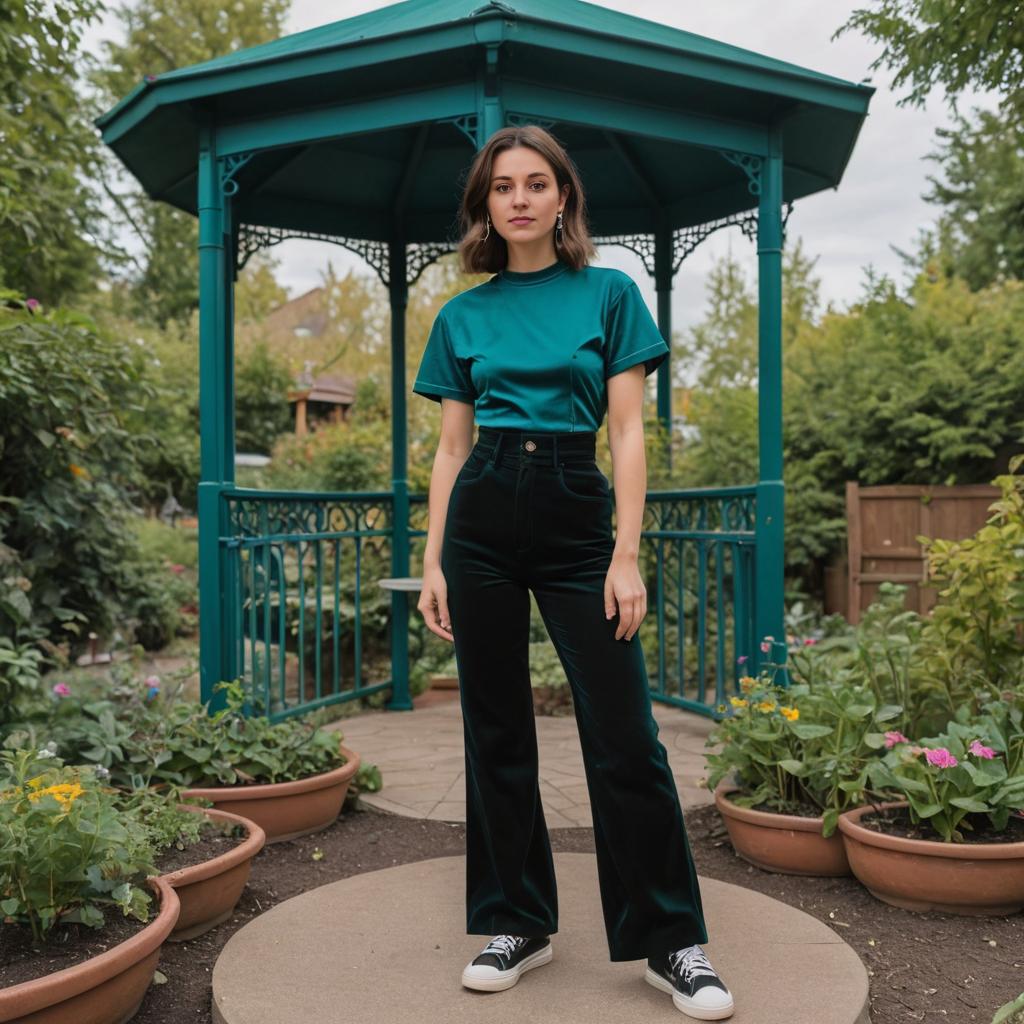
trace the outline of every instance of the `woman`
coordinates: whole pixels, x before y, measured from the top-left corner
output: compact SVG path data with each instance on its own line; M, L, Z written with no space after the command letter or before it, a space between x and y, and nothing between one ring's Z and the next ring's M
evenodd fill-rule
M633 279L618 270L588 266L596 250L589 236L583 190L574 164L551 134L536 126L508 127L492 135L470 168L461 206L461 259L466 272L495 272L493 278L445 302L433 324L412 391L441 403L441 435L433 466L420 609L430 630L454 644L464 722L467 819L467 933L495 936L462 973L463 986L488 991L507 989L528 969L550 962L558 915L554 868L539 790L537 745L528 659L531 590L572 688L592 810L601 898L611 961L648 958L645 980L669 993L680 1010L705 1021L732 1015L733 998L697 943L708 941L698 884L675 784L652 712L643 651L634 637L648 609L637 558L647 482L642 417L644 380L669 353ZM595 436L607 410L618 529L612 538L610 484L595 462ZM473 445L474 414L480 431Z

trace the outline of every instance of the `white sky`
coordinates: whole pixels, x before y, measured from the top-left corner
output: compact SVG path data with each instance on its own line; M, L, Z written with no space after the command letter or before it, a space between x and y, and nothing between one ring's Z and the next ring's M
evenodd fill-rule
M683 3L677 0L603 0L599 5L683 29L856 82L870 75L875 89L867 117L839 187L797 201L787 223L787 244L801 236L806 254L815 259L823 302L842 308L861 295L865 266L890 274L901 284L906 280L902 264L892 246L911 250L919 229L935 221L936 208L920 199L937 167L925 154L935 148L935 128L951 123L942 93L935 91L924 108L897 107L888 72L868 70L881 48L853 31L832 42L829 38L857 7L871 6L869 0L779 0L769 6L762 0L720 0L716 3ZM683 262L676 276L673 303L673 328L679 331L703 318L705 276L713 261L731 251L742 263L752 286L756 279L756 250L737 227L715 231ZM341 272L351 266L372 274L362 260L344 247L292 239L272 249L282 261L278 276L293 296L316 285L328 260ZM287 32L301 31L389 5L375 0L294 0ZM601 263L622 269L636 280L654 310L654 287L638 257L617 245L601 251ZM959 106L966 113L973 104L994 107L994 97L964 95ZM86 46L112 31L110 17L87 34Z

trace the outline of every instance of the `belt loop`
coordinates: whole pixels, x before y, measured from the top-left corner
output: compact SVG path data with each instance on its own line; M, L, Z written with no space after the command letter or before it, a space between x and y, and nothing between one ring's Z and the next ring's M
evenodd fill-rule
M505 434L502 432L498 432L495 438L494 450L491 457L491 464L493 467L497 467L499 460L502 447L502 442L505 438Z
M557 435L552 435L552 442L553 468L557 469L559 465Z

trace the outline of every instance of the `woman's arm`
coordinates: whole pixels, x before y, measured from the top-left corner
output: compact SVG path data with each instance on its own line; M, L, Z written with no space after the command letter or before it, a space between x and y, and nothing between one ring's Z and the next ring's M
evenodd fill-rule
M631 639L647 612L646 590L638 569L639 544L646 499L647 481L643 418L643 405L645 390L645 371L642 362L607 379L608 415L608 433L613 465L613 485L616 504L616 537L612 560L605 582L605 617L611 619L618 607L620 618L615 637Z
M447 587L440 566L441 546L449 500L454 482L473 445L474 406L466 402L444 398L441 402L441 431L432 469L428 500L428 527L423 558L423 584L417 606L430 630L444 639L453 641L447 602Z

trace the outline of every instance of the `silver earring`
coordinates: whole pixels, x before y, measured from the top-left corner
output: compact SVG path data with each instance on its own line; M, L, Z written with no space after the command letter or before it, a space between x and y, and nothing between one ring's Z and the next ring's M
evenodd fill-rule
M481 240L486 241L489 236L489 234L491 223L488 215L486 221L487 226L486 233L482 236Z
M562 240L563 218L562 211L559 211L557 215L555 234L555 240L556 244L562 244L563 238Z

